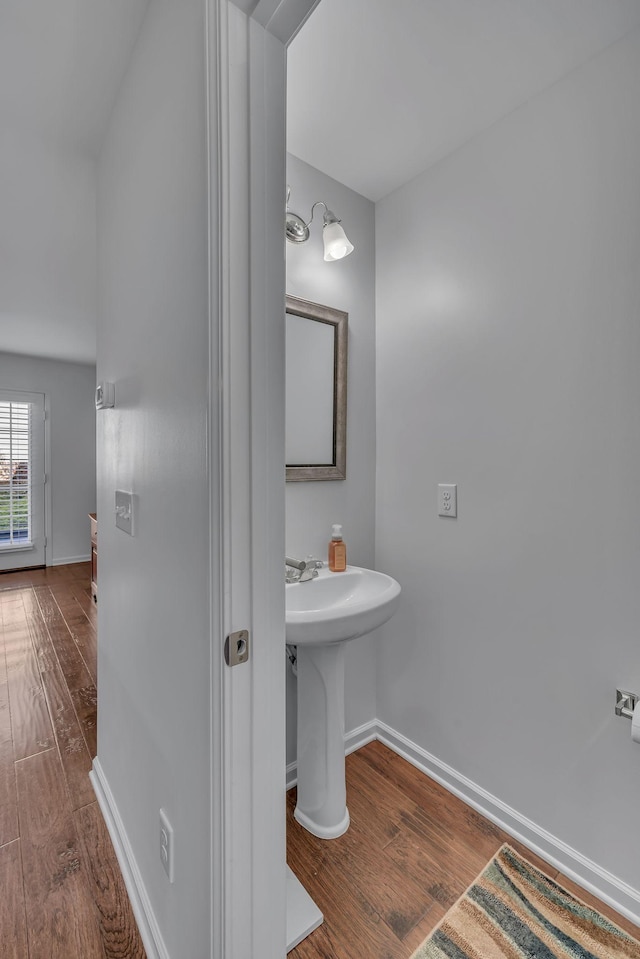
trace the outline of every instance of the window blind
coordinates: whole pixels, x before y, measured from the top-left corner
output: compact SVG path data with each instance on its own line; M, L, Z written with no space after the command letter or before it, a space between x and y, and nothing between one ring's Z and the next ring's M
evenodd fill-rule
M0 402L0 549L30 546L32 539L31 509L32 503L32 403Z

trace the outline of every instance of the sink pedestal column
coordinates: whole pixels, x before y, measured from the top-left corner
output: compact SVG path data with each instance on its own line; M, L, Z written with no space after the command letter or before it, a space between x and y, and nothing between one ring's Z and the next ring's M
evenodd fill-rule
M347 831L350 821L346 803L344 728L344 642L322 645L298 645L297 650L298 703L297 754L297 804L294 814L295 819L315 836L325 839L337 838Z

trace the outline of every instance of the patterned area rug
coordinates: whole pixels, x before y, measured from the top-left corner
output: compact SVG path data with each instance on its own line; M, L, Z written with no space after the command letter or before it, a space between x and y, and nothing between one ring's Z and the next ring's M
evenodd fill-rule
M508 845L504 845L469 889L451 908L438 926L413 955L412 959L640 959L640 943L602 915L579 900L525 860Z

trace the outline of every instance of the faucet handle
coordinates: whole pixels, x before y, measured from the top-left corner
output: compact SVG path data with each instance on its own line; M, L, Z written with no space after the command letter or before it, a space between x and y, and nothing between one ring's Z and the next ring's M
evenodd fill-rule
M302 561L297 560L291 557L285 557L285 583L302 582L308 582L318 576L318 570L322 568L324 564L319 560L309 555L306 560Z

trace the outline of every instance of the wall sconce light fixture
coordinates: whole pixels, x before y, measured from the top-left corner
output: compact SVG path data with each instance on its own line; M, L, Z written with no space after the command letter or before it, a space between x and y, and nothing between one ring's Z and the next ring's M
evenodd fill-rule
M293 243L302 243L308 241L310 234L309 228L313 219L316 206L322 205L325 210L323 217L323 229L324 261L331 261L340 259L350 254L354 248L345 233L340 220L329 209L324 201L317 201L312 205L310 221L306 222L297 214L289 210L290 187L287 187L287 202L285 226L286 238Z

